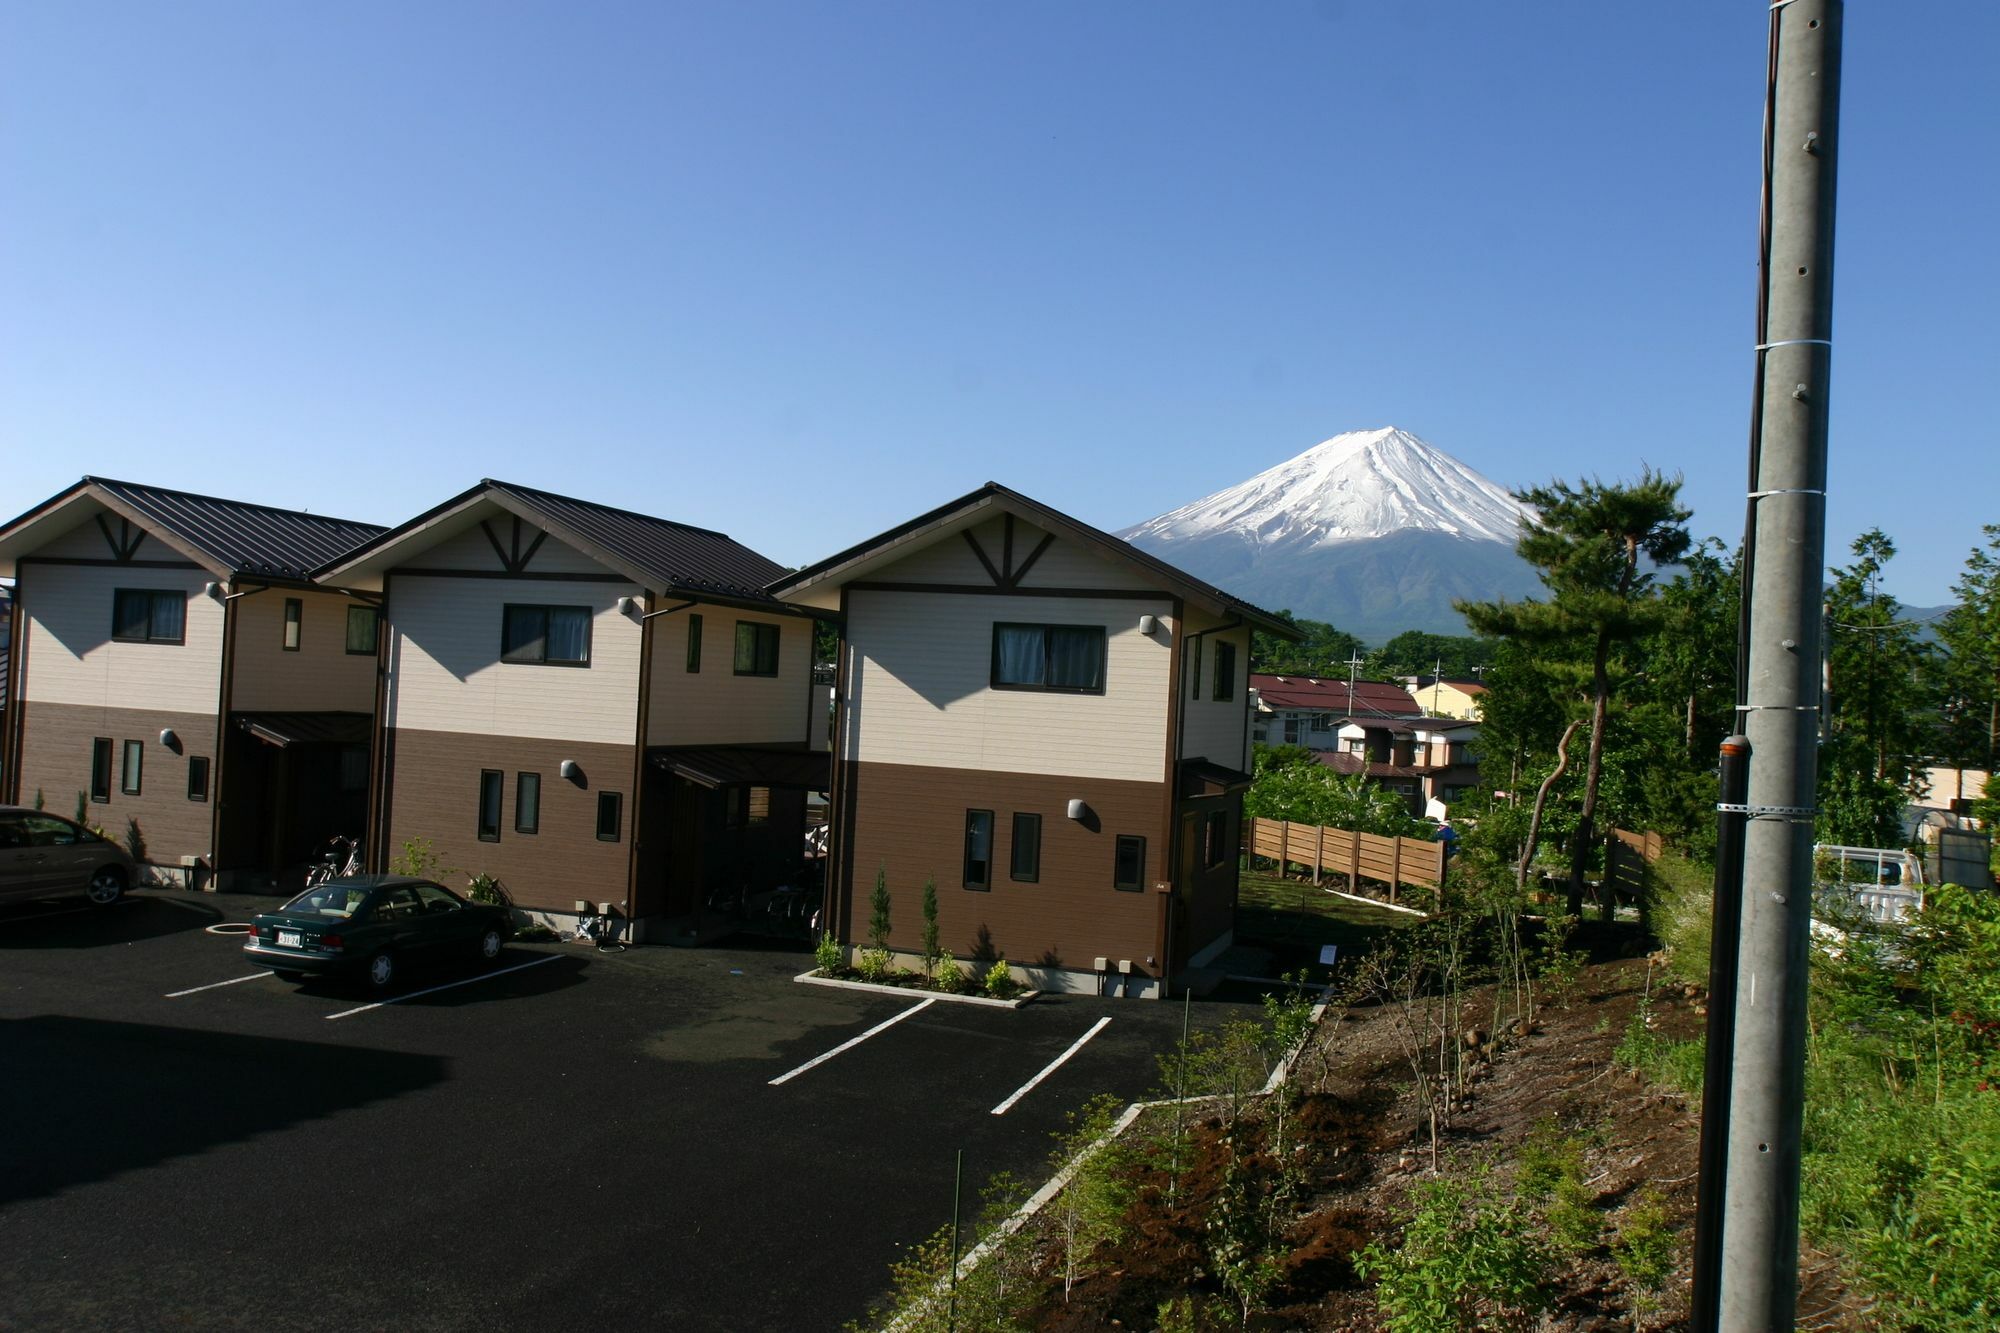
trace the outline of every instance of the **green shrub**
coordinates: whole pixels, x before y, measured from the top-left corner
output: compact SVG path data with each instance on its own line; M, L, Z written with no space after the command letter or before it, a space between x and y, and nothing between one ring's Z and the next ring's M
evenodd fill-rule
M418 878L435 880L457 873L443 867L430 838L417 837L405 841L399 855L390 864L391 873Z
M869 935L875 951L884 953L888 951L891 928L891 898L886 882L886 866L879 868L871 896L871 914L869 928Z
M983 978L983 989L987 995L998 998L1011 998L1019 989L1019 985L1014 981L1005 958L999 958L988 968Z
M1584 1157L1587 1143L1582 1135L1565 1133L1552 1115L1535 1124L1518 1152L1517 1195L1523 1203L1539 1210L1554 1253L1569 1258L1588 1252L1597 1245L1603 1223L1592 1192L1586 1184Z
M147 844L139 823L136 817L128 817L124 841L125 848L134 861L143 864L147 859Z
M946 993L955 994L963 993L967 986L968 975L966 970L955 957L947 954L940 958L935 969L934 982L937 989Z
M829 931L821 934L815 943L814 954L817 970L829 976L838 971L841 963L841 947L835 936Z
M1508 1321L1525 1321L1548 1307L1547 1280L1554 1266L1533 1211L1517 1200L1504 1203L1494 1198L1484 1169L1422 1182L1412 1190L1417 1210L1404 1229L1400 1245L1391 1249L1378 1237L1355 1256L1355 1270L1376 1283L1376 1302L1391 1333L1446 1333Z
M1713 917L1713 870L1669 850L1648 869L1654 900L1651 925L1666 951L1668 971L1682 981L1705 988L1708 984Z
M892 955L886 949L868 948L859 951L856 960L856 968L862 979L872 982L881 982L889 976L892 964Z
M467 896L472 902L491 905L506 905L508 901L500 883L496 877L483 872L469 877Z
M1675 1239L1662 1198L1652 1187L1642 1189L1633 1203L1625 1209L1617 1221L1617 1235L1611 1247L1613 1259L1631 1289L1635 1330L1640 1327L1643 1317L1660 1308L1662 1293L1676 1270Z
M939 907L936 886L934 877L927 877L923 887L921 902L922 923L922 952L924 973L927 978L932 976L941 952L939 941Z

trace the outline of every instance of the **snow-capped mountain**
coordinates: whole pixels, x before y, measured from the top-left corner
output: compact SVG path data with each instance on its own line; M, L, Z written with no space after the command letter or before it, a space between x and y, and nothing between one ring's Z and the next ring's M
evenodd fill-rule
M1504 488L1406 430L1390 427L1340 434L1247 480L1117 534L1251 601L1329 622L1376 643L1405 628L1463 634L1463 623L1450 602L1533 595L1540 587L1532 570L1513 553L1523 508Z

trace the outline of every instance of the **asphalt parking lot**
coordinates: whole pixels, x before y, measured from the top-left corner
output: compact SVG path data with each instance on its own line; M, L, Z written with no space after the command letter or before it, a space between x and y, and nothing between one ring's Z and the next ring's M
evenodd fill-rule
M0 1328L514 1328L833 1329L864 1312L902 1248L949 1220L954 1151L964 1149L969 1193L997 1171L1038 1178L1064 1116L1098 1092L1144 1097L1181 1025L1180 1005L1049 996L1015 1012L796 985L810 959L793 951L643 947L605 955L575 944L511 945L493 969L445 966L400 977L384 1004L354 983L280 981L241 961L240 939L205 928L244 920L277 900L148 890L106 910L54 903L0 909ZM1237 1006L1196 1003L1197 1026L1242 1015Z

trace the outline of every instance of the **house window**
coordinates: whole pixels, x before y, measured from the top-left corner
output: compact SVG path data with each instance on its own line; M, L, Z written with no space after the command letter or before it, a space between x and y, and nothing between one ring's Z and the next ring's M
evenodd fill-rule
M687 647L685 669L687 673L699 673L701 664L703 619L699 613L688 616Z
M507 663L585 666L590 662L591 614L589 607L518 604L506 604L503 610L502 660Z
M94 802L108 803L111 795L111 778L113 759L113 741L108 738L95 738L92 742L91 755L90 799Z
M1041 815L1017 812L1013 817L1010 870L1011 879L1021 882L1038 882L1039 868L1041 829Z
M1201 691L1202 677L1202 652L1203 638L1196 637L1192 639L1191 652L1191 667L1189 672L1190 684L1190 699L1199 699Z
M740 676L772 677L778 674L779 628L774 624L738 621L735 629L734 674Z
M1287 715L1283 721L1283 729L1284 743L1288 745L1299 745L1301 730L1301 719L1295 715Z
M1114 860L1114 888L1121 891L1142 891L1144 887L1146 838L1135 835L1120 835L1116 838Z
M532 835L538 833L540 774L533 772L517 772L517 781L514 825L516 833Z
M112 633L114 640L129 642L153 642L178 644L184 642L185 594L177 591L117 589L114 594L114 623Z
M1316 732L1326 732L1334 729L1333 715L1329 713L1319 713L1312 716L1312 730Z
M188 762L187 796L190 801L203 802L208 799L209 771L210 760L206 757L191 757Z
M622 825L622 795L617 792L600 792L597 803L596 836L599 841L616 842L620 840Z
M994 627L991 679L993 688L1099 693L1104 691L1106 631L1100 626L1050 625L997 623Z
M994 816L990 810L967 810L962 883L965 888L983 891L990 889L992 843Z
M284 601L283 618L283 633L282 646L284 651L295 652L300 649L302 630L302 600L297 598L289 598Z
M345 652L351 655L376 655L379 639L380 611L376 608L368 606L349 606L346 610Z
M1204 829L1204 864L1206 868L1213 869L1221 866L1230 859L1228 843L1228 812L1219 810L1206 814Z
M142 788L143 742L136 740L127 740L123 743L120 787L122 794L139 795Z
M500 838L500 824L504 774L497 770L482 770L479 781L477 836L481 841L497 842Z
M1235 658L1235 644L1228 642L1220 642L1216 645L1212 699L1216 701L1227 701L1234 697Z

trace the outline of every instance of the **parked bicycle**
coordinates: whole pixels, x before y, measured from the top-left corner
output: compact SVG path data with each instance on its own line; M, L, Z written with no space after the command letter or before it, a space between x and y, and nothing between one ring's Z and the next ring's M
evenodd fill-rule
M362 845L359 839L337 835L330 839L319 860L308 870L305 885L308 889L320 886L334 879L362 873Z

